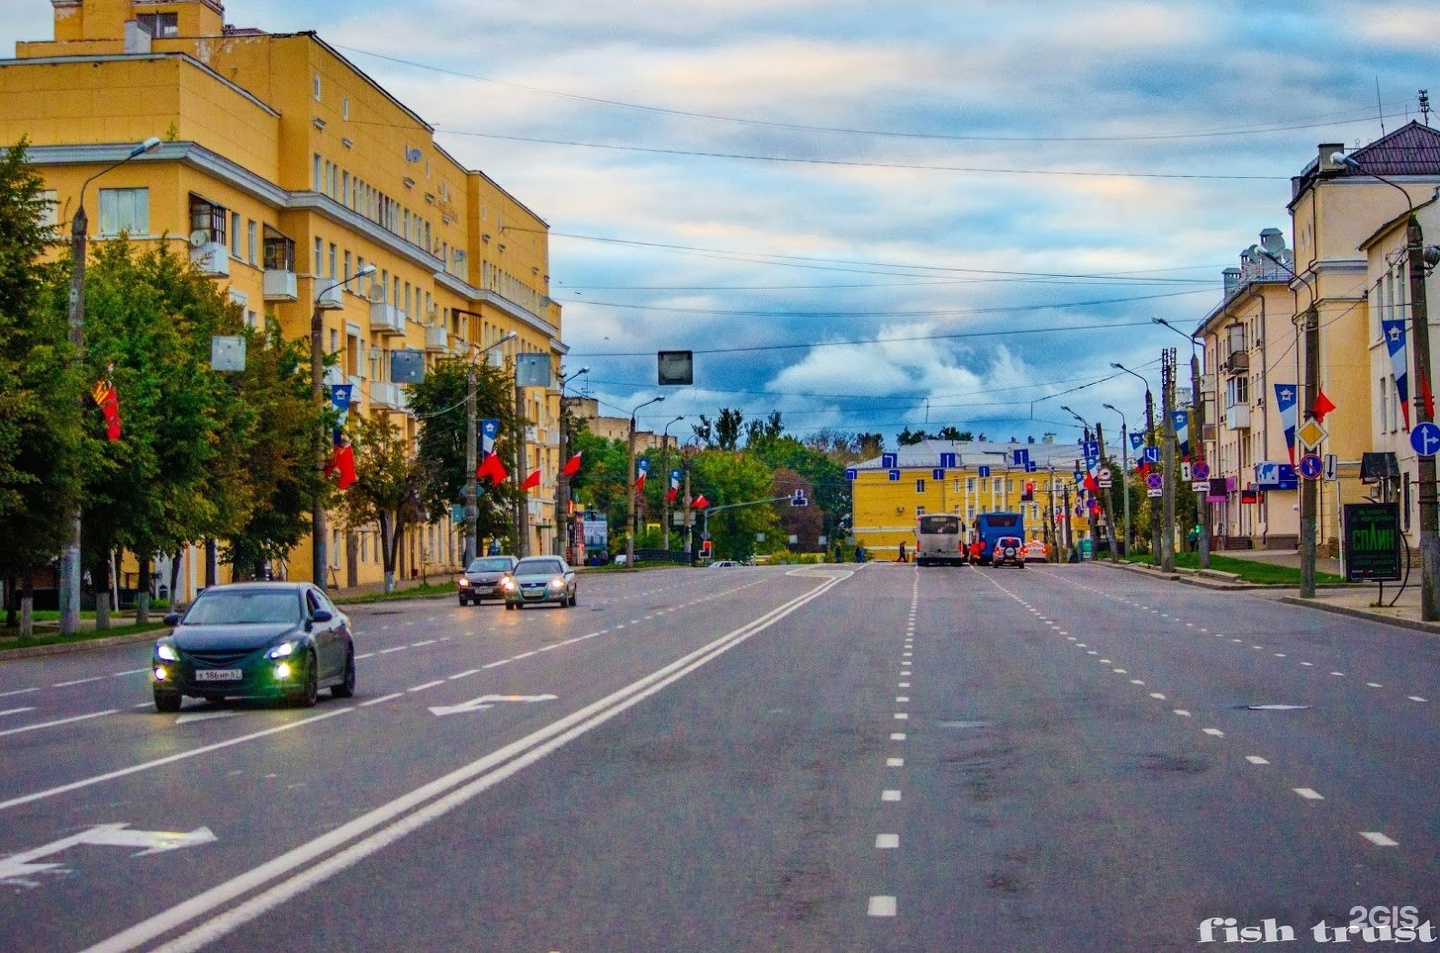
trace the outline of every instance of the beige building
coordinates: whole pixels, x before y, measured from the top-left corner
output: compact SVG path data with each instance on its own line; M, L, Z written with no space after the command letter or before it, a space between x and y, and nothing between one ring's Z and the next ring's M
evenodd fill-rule
M16 59L0 62L0 142L30 141L30 158L47 183L59 223L68 223L83 199L93 242L125 234L138 243L170 243L221 284L252 325L273 317L290 338L308 338L312 313L322 316L322 348L339 362L329 383L354 385L353 413L389 415L412 440L419 425L407 408L406 385L395 373L397 356L426 362L467 355L516 334L489 357L510 364L520 354L543 354L554 369L563 354L560 307L549 298L548 225L486 174L466 168L434 141L434 128L313 33L277 34L226 24L219 0L53 0L55 39L19 43ZM518 469L543 473L524 513L526 552L550 552L557 547L554 508L558 458L558 392L530 386L518 398L528 423ZM345 528L330 520L329 582L342 587L377 582L383 574L376 526ZM446 570L459 562L460 542L447 517L411 531L400 548L399 574L406 577ZM280 568L293 578L310 578L312 555L307 541ZM206 574L191 552L177 595L183 598ZM157 150L105 171L152 135L164 141Z

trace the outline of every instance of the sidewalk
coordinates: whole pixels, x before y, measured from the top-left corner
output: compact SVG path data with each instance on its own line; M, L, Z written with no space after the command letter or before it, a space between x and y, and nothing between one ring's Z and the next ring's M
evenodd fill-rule
M1228 574L1219 573L1204 575L1195 571L1177 569L1175 573L1163 574L1152 568L1131 565L1131 570L1157 575L1163 575L1180 582L1218 590L1240 591L1290 604L1386 623L1440 635L1440 622L1421 621L1421 599L1418 567L1412 569L1409 581L1385 583L1383 589L1379 584L1318 585L1313 599L1301 599L1297 586L1257 586L1236 584ZM1301 562L1296 550L1272 551L1226 551L1223 556L1298 568ZM1316 560L1316 571L1342 575L1339 559L1321 557ZM1379 600L1383 591L1383 605Z

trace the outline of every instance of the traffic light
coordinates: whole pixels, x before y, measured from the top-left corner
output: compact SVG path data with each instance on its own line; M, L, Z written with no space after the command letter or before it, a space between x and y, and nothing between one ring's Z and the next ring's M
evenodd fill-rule
M1022 496L1022 500L1027 501L1033 501L1034 497L1035 481L1031 480L1025 480Z
M703 557L708 558L712 555L712 541L707 539L702 541L701 546L701 553Z

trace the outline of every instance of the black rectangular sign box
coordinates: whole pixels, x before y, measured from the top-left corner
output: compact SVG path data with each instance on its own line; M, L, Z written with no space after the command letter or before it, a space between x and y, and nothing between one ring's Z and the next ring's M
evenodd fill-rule
M1347 582L1372 582L1397 581L1402 578L1400 517L1398 504L1344 504L1345 560Z
M661 351L657 352L658 376L658 384L662 386L693 385L693 351L684 351Z

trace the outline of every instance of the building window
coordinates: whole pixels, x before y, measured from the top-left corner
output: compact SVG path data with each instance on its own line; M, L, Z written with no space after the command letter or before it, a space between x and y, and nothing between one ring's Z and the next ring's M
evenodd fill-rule
M314 241L314 255L312 263L312 272L314 277L318 278L322 276L324 244L322 238L317 236Z
M352 273L352 254L350 250L345 250L343 257L343 278L348 281L351 277Z
M247 220L247 256L246 260L252 265L256 263L257 259L257 223L253 220Z
M165 38L178 36L178 14L174 12L167 13L140 14L136 16L136 23L153 38Z
M240 256L241 224L241 216L237 213L232 213L230 224L230 251L231 257L238 260Z
M926 491L926 481L922 478L916 480L915 487L917 493L922 494Z
M131 188L127 189L99 189L99 236L116 236L122 233L133 235L149 235L148 208L148 188Z
M337 245L331 242L328 247L329 252L328 259L329 277L333 279L337 278Z
M295 268L295 244L293 240L285 236L267 225L264 238L264 270L286 271L293 272Z
M38 196L41 206L38 221L42 227L55 227L59 225L58 193L54 190L42 190Z
M915 509L915 514L917 518L924 516L926 512L926 508L922 505L917 505Z
M191 236L193 240L203 235L203 242L227 245L227 225L229 217L225 208L191 193L189 200Z
M342 100L342 119L348 121L350 118L350 102L348 97L344 97Z
M316 73L313 77L312 83L313 97L316 102L322 101L322 83L320 74Z
M314 164L313 177L313 189L318 192L323 191L323 180L322 175L323 167L321 154L316 153L313 157Z

